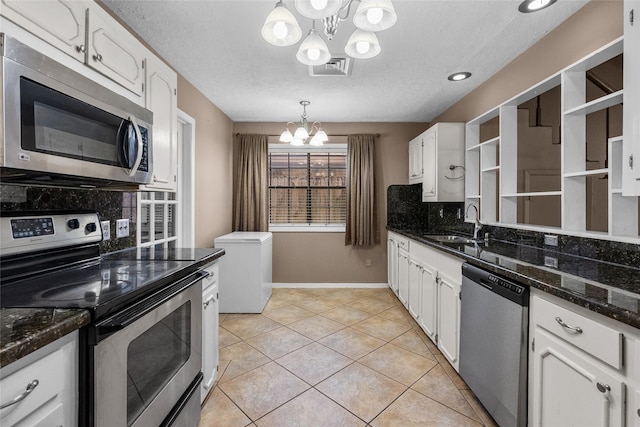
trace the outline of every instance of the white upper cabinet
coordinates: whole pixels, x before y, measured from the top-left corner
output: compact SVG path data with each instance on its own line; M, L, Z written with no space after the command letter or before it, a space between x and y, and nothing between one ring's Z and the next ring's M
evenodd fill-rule
M465 127L464 123L437 123L422 134L423 168L422 184L423 192L422 198L423 202L459 202L464 200L464 160L464 137Z
M640 76L640 1L625 1L624 10L624 107L623 130L624 138L622 170L622 195L627 196L633 196L640 195L640 80L637 76Z
M147 61L146 92L146 107L153 112L153 130L152 134L153 152L153 183L145 187L148 190L177 191L177 158L178 154L176 129L177 123L177 74L162 61L154 57L150 57Z
M96 3L92 1L40 0L29 1L19 0L2 0L2 7L0 13L12 22L73 58L84 63L94 70L140 97L143 93L145 74L144 63L148 53L147 49L125 28ZM88 78L93 77L87 72Z
M85 27L85 14L87 7L86 3L75 1L56 0L44 1L2 0L2 15L21 27L38 37L46 41L58 49L81 62L85 61L86 32Z
M422 182L423 172L423 146L422 135L418 136L409 142L409 183L414 184Z
M87 65L138 95L142 95L145 76L144 65L146 50L142 44L104 11L95 9L88 9L88 38Z

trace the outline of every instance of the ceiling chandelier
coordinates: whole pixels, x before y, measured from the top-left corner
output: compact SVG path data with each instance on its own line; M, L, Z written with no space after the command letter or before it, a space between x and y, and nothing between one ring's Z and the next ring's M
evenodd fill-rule
M303 16L312 20L312 27L299 47L296 57L301 63L312 66L325 64L332 58L327 45L315 28L315 20L321 20L326 37L331 40L336 33L340 22L348 19L351 9L352 3L356 1L360 2L353 17L353 22L356 28L349 38L344 49L345 53L353 58L362 59L372 58L380 53L381 49L375 32L386 30L395 24L397 17L391 0L295 0L295 8ZM290 46L296 43L301 39L302 31L294 15L288 9L282 0L279 0L272 11L268 15L262 28L262 36L269 43L276 46Z
M311 138L309 145L319 146L328 141L328 136L321 128L321 123L316 121L309 126L307 118L306 108L311 102L304 100L299 102L303 107L303 114L301 115L301 119L294 133L291 132L288 127L291 124L296 124L293 122L288 122L285 129L280 136L279 140L282 142L287 142L295 146L302 146L315 130L315 134Z

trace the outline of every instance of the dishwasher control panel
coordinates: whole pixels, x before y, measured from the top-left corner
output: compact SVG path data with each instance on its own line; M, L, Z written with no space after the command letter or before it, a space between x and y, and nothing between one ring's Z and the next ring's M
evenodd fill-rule
M518 294L522 294L525 290L524 286L513 283L491 274L485 279L494 284Z

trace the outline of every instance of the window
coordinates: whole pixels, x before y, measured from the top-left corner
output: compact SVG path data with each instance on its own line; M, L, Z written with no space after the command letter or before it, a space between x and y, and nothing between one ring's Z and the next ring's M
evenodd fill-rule
M269 186L269 227L271 231L328 231L343 232L345 228L346 214L346 144L331 144L319 147L308 146L296 147L275 144L269 146L268 172Z
M145 247L158 245L164 248L175 248L178 239L177 230L176 211L177 207L176 194L171 192L144 192L138 192L139 196L138 204L139 208L137 228L138 232L138 245Z

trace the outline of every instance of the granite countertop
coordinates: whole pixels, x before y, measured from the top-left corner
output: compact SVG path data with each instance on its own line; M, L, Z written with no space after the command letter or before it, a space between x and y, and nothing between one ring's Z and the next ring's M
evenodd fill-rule
M486 244L443 243L435 241L423 232L386 227L389 230L461 258L471 264L553 295L636 328L640 328L640 269L539 248L498 240L491 240Z
M2 308L0 312L0 368L4 367L15 361L60 338L88 324L90 320L89 312L81 309L52 309L30 308Z

